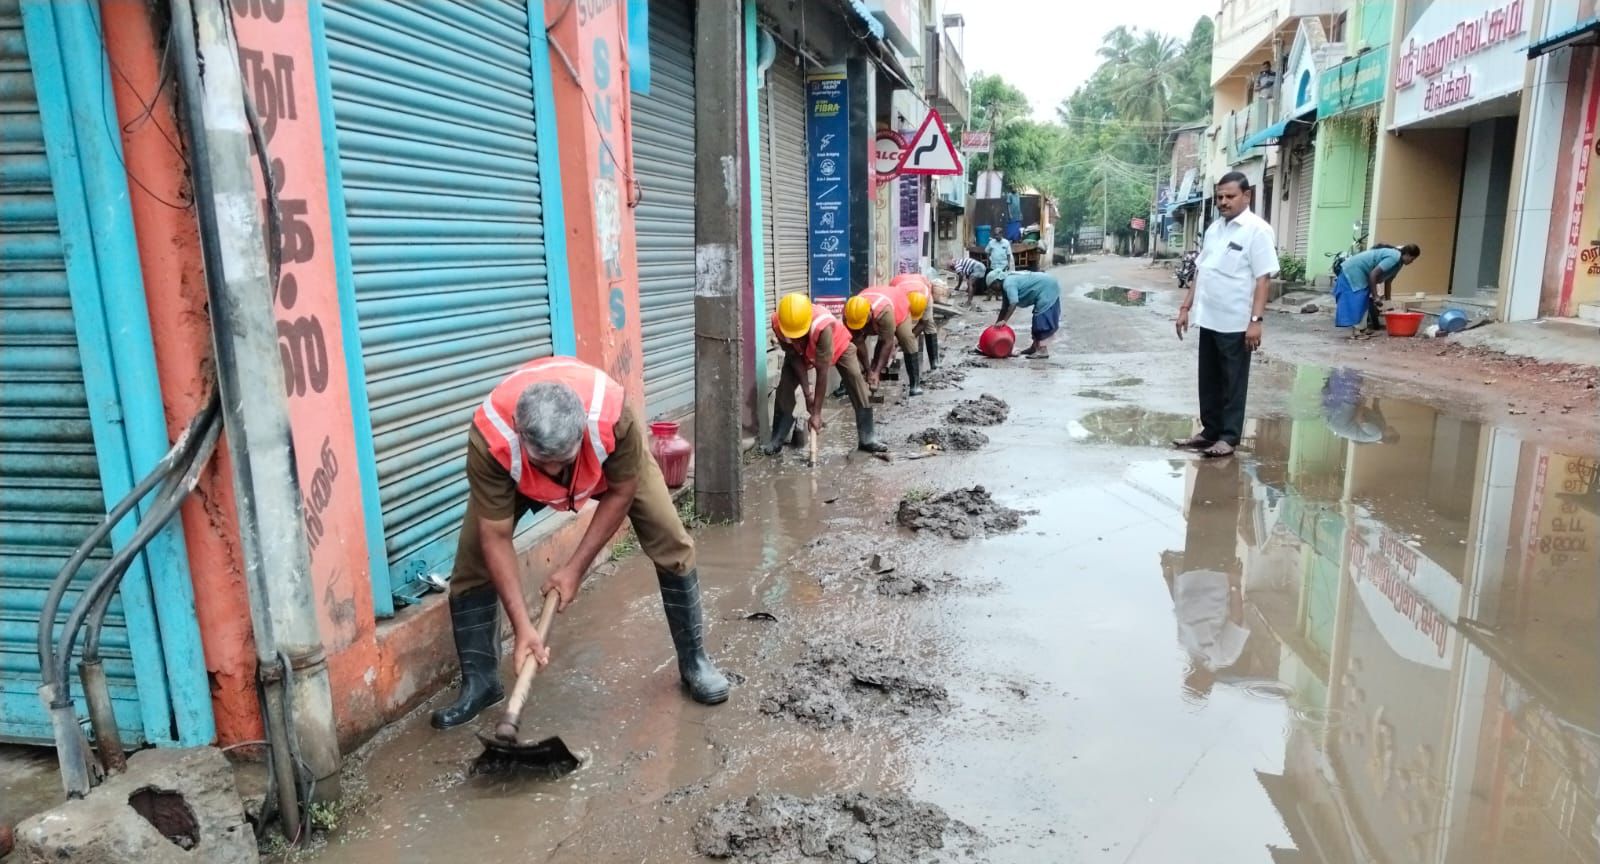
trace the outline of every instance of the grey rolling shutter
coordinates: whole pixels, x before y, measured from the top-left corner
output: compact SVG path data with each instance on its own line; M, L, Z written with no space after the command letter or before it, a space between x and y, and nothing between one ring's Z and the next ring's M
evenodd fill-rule
M514 367L554 352L536 142L528 9L525 2L451 2L395 3L378 0L324 0L331 80L363 362L370 401L386 549L395 586L426 573L448 571L467 497L464 461L466 431L476 406Z
M17 0L0 0L0 469L0 740L46 743L52 740L51 725L37 694L40 683L36 630L47 591L58 571L106 513L67 277L62 236L35 88ZM102 633L102 659L123 743L137 746L146 739L120 594L113 599ZM79 571L58 620L110 557L110 543L103 543Z
M1296 204L1295 217L1294 254L1304 260L1308 250L1309 228L1312 209L1312 185L1314 173L1314 151L1309 149L1300 157L1296 167L1295 188Z
M763 253L764 266L763 287L768 315L776 311L777 295L776 240L776 219L774 179L774 164L776 160L772 130L772 104L777 83L773 67L769 67L766 82L758 95L761 178Z
M771 90L771 133L773 137L773 208L775 223L775 244L776 293L801 292L809 294L809 208L806 156L806 116L804 78L798 55L779 44L774 64L769 71L768 86Z
M692 0L651 0L649 11L651 78L650 94L634 98L634 165L643 196L635 212L645 389L648 416L673 415L691 407L694 400L695 167L694 9Z

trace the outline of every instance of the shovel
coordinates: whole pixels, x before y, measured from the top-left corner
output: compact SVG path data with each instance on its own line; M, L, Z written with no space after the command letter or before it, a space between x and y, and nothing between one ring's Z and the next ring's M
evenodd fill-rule
M539 664L530 657L519 674L501 720L491 736L480 731L476 735L485 748L472 765L472 775L526 772L554 778L580 768L582 760L557 736L526 742L519 739L520 716L528 697ZM557 605L556 598L546 597L536 627L541 639L546 639Z

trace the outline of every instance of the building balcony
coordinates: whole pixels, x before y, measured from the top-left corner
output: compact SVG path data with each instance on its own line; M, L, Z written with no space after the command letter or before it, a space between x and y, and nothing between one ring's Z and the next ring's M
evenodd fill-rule
M1254 75L1264 62L1275 62L1274 36L1284 52L1293 40L1299 18L1320 15L1335 15L1347 8L1347 0L1223 0L1215 18L1215 33L1211 80L1213 86L1229 77Z
M967 73L961 56L947 32L936 32L930 29L928 35L930 62L927 78L928 93L927 98L938 111L948 127L963 125L969 118L969 98Z

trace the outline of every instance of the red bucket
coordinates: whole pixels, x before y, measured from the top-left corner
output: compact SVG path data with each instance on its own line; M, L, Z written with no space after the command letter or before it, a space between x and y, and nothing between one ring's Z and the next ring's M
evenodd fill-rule
M1412 337L1416 335L1420 327L1424 314L1419 312L1389 311L1384 313L1386 331L1390 337Z
M1014 331L1007 324L995 324L984 330L979 339L978 344L979 352L992 358L1006 358L1011 356L1016 337Z

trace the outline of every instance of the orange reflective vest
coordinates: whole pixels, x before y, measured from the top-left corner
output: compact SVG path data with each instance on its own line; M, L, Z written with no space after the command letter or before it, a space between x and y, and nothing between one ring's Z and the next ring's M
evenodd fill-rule
M886 308L893 308L893 323L897 327L909 317L910 310L909 290L905 283L882 286L872 286L860 292L859 296L869 300L871 307L871 319L876 320Z
M890 286L902 286L906 290L917 289L925 291L931 291L931 282L927 277L919 273L902 273L890 279Z
M836 364L852 346L852 336L841 320L818 304L812 304L812 322L803 354L808 364L814 367L816 363L818 336L825 330L832 331L832 345L833 355L829 360L830 365ZM770 319L773 332L781 335L778 316L775 312Z
M556 510L575 510L609 488L601 466L616 447L615 426L622 413L624 389L601 370L572 357L546 357L525 364L497 385L476 411L473 421L497 462L507 470L522 495ZM569 483L565 486L530 463L514 425L516 402L528 386L546 382L563 383L576 392L587 413L587 430L571 468Z

